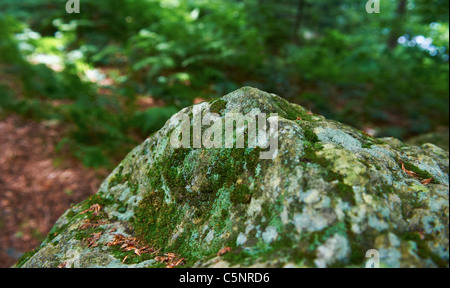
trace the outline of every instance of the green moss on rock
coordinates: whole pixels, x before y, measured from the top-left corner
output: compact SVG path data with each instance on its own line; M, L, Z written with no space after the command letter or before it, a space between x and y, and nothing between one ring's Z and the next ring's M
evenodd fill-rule
M252 194L251 190L249 189L247 185L239 184L233 188L232 193L230 199L234 204L246 204L250 203Z
M211 103L210 108L210 112L212 113L221 114L221 112L225 109L226 109L227 102L221 99L218 99L212 102Z

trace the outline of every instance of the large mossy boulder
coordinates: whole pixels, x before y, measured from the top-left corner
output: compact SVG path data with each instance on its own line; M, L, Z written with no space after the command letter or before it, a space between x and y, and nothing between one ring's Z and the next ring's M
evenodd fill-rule
M365 267L367 250L375 249L379 251L381 267L449 267L449 153L431 144L418 147L406 145L395 139L375 139L352 127L315 115L298 105L289 103L280 97L251 88L243 88L215 101L186 108L179 112L191 115L194 108L219 113L236 112L247 113L256 108L263 113L277 113L279 146L272 159L260 159L261 148L228 149L224 148L204 149L173 148L168 139L179 125L177 114L159 131L133 150L103 183L97 194L71 208L59 219L46 239L35 251L27 253L18 263L18 267L161 267L169 265L183 267Z

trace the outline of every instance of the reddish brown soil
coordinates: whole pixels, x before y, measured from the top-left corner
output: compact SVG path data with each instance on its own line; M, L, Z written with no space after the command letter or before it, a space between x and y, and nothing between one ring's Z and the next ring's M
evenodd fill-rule
M95 193L108 171L101 171L84 168L82 164L68 156L57 154L54 147L62 137L64 133L63 129L57 125L51 125L24 119L15 115L11 115L0 121L0 267L9 267L15 263L22 253L36 248L51 229L58 218L70 207L71 203L77 203Z

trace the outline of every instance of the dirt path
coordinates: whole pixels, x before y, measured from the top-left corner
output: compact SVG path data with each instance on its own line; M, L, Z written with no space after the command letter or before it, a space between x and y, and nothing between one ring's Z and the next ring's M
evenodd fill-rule
M86 169L77 161L61 155L57 155L54 148L63 135L63 129L57 126L47 125L24 119L15 115L11 115L0 121L0 267L9 267L15 263L22 253L33 249L40 243L50 230L57 219L69 208L71 203L77 203L95 193L109 171L98 171Z

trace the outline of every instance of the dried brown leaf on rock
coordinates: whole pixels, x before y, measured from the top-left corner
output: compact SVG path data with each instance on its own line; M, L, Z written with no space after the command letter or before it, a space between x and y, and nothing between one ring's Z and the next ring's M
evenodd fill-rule
M91 237L87 238L83 240L86 245L91 248L97 247L98 245L98 243L97 242L102 234L102 230L101 232L95 233L92 234Z
M79 228L81 230L85 230L89 228L93 228L97 227L101 225L107 224L107 222L105 221L93 221L90 219L85 219L84 222L84 224L80 225Z
M93 233L92 236L92 238L96 240L100 240L99 239L103 232L101 231L97 233Z
M114 240L111 242L106 243L105 245L110 246L119 246L120 244L120 249L125 252L129 251L133 251L136 255L140 256L143 254L155 254L159 252L160 250L161 249L157 250L152 247L147 246L143 246L137 238L133 237L125 237L124 235L120 234L115 234L114 236Z
M156 256L155 259L155 261L162 263L166 260L166 257L162 256Z
M180 265L183 265L185 259L184 258L180 258L182 259L179 259L176 261L169 262L166 266L166 268L174 268Z
M123 245L126 240L125 236L121 234L115 234L114 236L114 240L111 242L106 243L107 246L112 246Z
M164 256L159 256L155 257L155 261L166 264L166 268L174 268L178 266L183 265L185 260L184 258L180 258L176 255L173 253L165 253Z
M429 179L427 179L422 181L421 184L426 185L430 184L434 179L434 177L433 177Z
M424 231L421 231L417 232L421 240L425 240L425 232Z
M98 204L93 204L91 207L81 212L80 213L80 214L84 214L89 212L93 212L94 215L98 215L102 207Z
M217 256L222 256L227 253L231 251L232 251L231 247L225 247L221 249L217 254Z
M401 159L399 160L402 166L402 170L407 174L412 177L417 178L419 175L416 173L407 169L406 168L404 163Z

